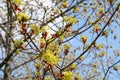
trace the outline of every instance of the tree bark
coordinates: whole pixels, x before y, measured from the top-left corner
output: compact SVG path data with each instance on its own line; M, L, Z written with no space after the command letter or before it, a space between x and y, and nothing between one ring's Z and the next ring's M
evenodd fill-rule
M6 57L10 55L12 48L12 44L13 44L11 39L12 35L13 25L13 23L10 23L10 25L6 26L6 31L7 29L8 33L6 33ZM6 62L4 70L4 80L9 80L10 72L10 64L12 60L12 58L10 60ZM7 4L7 8L8 12L7 17L8 22L11 22L13 17L13 11L10 3L9 0L6 0ZM9 56L11 57L13 56Z

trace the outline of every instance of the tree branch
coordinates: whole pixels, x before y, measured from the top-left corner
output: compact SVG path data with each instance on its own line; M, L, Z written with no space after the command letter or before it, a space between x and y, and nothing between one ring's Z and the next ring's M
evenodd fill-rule
M120 3L119 3L117 7L107 22L104 26L100 33L98 35L90 45L85 51L81 54L73 61L69 63L66 67L62 68L63 71L65 69L74 63L75 62L88 51L96 41L102 33L107 26L110 21L113 17L118 9L119 9Z

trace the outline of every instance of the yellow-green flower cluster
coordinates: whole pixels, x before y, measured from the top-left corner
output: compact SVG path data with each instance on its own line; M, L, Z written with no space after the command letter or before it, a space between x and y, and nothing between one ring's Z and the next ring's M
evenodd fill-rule
M20 21L24 22L28 21L29 18L28 15L25 14L20 12L21 13L16 14L17 16L18 21Z
M42 57L44 61L48 64L54 65L58 64L58 63L60 60L60 58L56 57L58 56L53 55L51 51L49 50L47 50L45 54L44 53Z
M66 44L64 44L64 48L69 50L70 49L70 45Z
M22 44L24 44L24 41L20 40L15 40L14 42L14 46L17 47L18 47Z
M83 78L79 75L78 75L74 78L77 80L83 80Z
M81 39L81 42L86 43L86 42L88 38L88 36L84 35L82 35L80 39Z
M97 24L93 27L93 31L97 33L98 33L99 30L101 30L101 27Z
M97 49L99 49L103 48L103 44L97 44L95 45Z
M23 3L23 1L21 0L13 0L11 1L15 4L22 5Z
M62 35L57 38L61 41L65 40L64 39L64 36Z
M63 19L65 20L62 21L66 22L69 22L70 24L74 24L78 22L79 21L75 18L71 16L69 16Z
M97 68L94 68L93 66L92 71L96 73L98 72Z
M107 39L108 35L108 31L106 29L104 32L103 30L102 36L105 36Z
M39 41L40 42L45 43L45 39L44 38L40 38Z
M55 53L57 55L59 53L60 45L56 42L54 41L48 45L48 50L52 51L54 55Z
M76 67L76 64L71 64L73 65L69 66L68 70L72 70L76 69L77 65Z
M101 52L96 55L96 56L101 57L103 57L107 55L104 51L101 51Z
M79 7L75 7L74 9L73 7L73 12L75 13L79 11Z
M50 30L48 27L44 26L41 27L41 32L47 32L45 31Z
M46 78L43 80L52 80L52 78Z
M120 56L120 51L116 51L115 54L115 56Z
M62 80L73 80L73 73L71 72L66 71L64 72L63 73Z
M87 11L87 6L83 6L84 13L85 12Z
M36 75L41 75L41 73L39 72L35 72Z
M103 8L99 8L100 13L103 14L104 12L104 8L102 7Z
M117 71L120 70L120 66L114 66L113 69Z
M96 7L93 5L91 5L91 8L94 9Z
M41 63L37 63L36 62L35 67L42 67L42 64Z
M84 54L83 56L80 57L79 60L84 60L85 58Z
M32 29L34 34L35 33L37 35L39 35L40 31L40 27L38 26L35 25L37 24L30 24L31 31Z
M65 8L68 6L68 1L64 1L63 3L62 1L62 7Z

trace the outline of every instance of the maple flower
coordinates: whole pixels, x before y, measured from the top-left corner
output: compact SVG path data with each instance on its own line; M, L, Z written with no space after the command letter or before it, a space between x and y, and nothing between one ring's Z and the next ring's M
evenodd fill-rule
M40 42L41 42L45 43L45 39L44 38L40 38L39 41Z
M16 54L20 54L20 52L17 48L16 53Z
M13 0L11 1L15 4L22 5L23 3L23 1L21 0Z
M120 66L114 66L113 69L117 71L120 70Z
M24 44L24 41L22 40L15 40L14 42L14 46L17 47L18 47L22 44Z
M42 67L42 64L41 63L37 63L36 62L35 67Z
M64 48L69 50L70 49L70 45L66 44L64 44Z
M46 78L43 80L52 80L52 78Z
M78 72L73 75L75 75L74 80L83 80L83 79L80 73Z
M99 11L102 15L104 12L104 8L102 7L103 8L99 8Z
M99 29L100 31L101 29L99 25L95 25L93 28L93 31L97 33L98 33Z
M64 1L63 3L62 1L62 6L63 8L67 8L68 4L68 1Z
M74 8L73 9L74 14L75 13L79 11L79 9L80 8L76 7Z
M104 32L103 30L102 36L108 37L108 31L106 29Z
M54 41L48 45L48 49L55 52L53 53L56 54L59 52L60 46L57 42Z
M88 24L90 25L94 23L94 21L89 21Z
M48 64L53 65L59 64L57 63L61 60L53 54L52 55L51 51L47 50L46 53L42 56L43 60Z
M120 51L117 51L115 54L115 56L120 56Z
M88 38L88 36L82 35L80 39L81 39L81 42L86 43L86 42Z
M97 68L94 68L93 66L92 71L96 73L98 72Z
M83 9L85 13L87 10L87 6L83 6L84 9Z
M50 30L50 28L46 26L42 26L40 30L42 31L40 32L44 32L43 33L49 30Z
M64 36L62 35L57 38L61 41L65 40L64 39Z
M96 46L95 44L96 48L100 50L102 47L103 49L103 44L96 44Z
M101 15L99 14L101 13L97 12L94 14L98 17Z
M78 75L73 79L78 80L83 80L83 78L79 75Z
M82 56L78 59L80 60L84 60L85 58L85 56Z
M29 17L25 14L20 12L20 13L17 14L17 17L18 21L23 21L24 22L28 21Z
M73 73L71 72L66 71L64 72L63 73L62 80L73 80Z
M76 69L77 65L76 67L76 64L71 64L73 65L69 66L68 70L72 70L71 71L75 69Z
M39 35L40 31L40 27L33 23L29 25L31 26L30 27L34 34Z
M41 75L41 73L37 71L34 73L37 75Z
M120 14L119 15L118 13L117 18L120 18Z
M94 9L95 7L96 6L92 5L91 8Z
M65 17L63 21L65 22L69 22L69 24L74 24L78 22L79 21L75 18L71 16L67 16L69 17Z
M103 51L102 51L96 56L103 57L107 54Z
M65 47L64 52L64 54L67 55L69 53L70 45L66 44L64 44L64 49Z

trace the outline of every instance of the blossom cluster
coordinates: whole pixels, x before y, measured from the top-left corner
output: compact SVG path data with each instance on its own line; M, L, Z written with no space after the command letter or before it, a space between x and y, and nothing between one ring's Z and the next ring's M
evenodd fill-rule
M47 50L45 54L44 53L42 57L43 59L47 64L54 65L58 64L58 63L60 60L58 57L53 54L52 53L50 50Z
M17 17L18 21L23 21L24 22L28 21L29 17L25 14L20 12L20 13L17 14Z
M63 72L62 80L73 80L73 73L68 71L64 71L66 72Z

